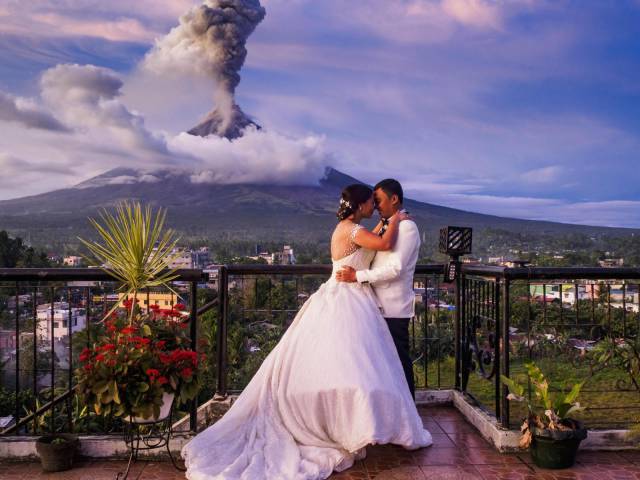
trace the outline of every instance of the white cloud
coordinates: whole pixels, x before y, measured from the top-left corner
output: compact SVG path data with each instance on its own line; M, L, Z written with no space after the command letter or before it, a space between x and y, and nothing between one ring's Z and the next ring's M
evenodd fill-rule
M69 130L49 112L37 104L32 100L20 97L16 97L0 91L0 120L20 123L28 128L32 128L64 132Z
M532 183L536 184L541 183L543 184L548 183L555 182L560 179L563 172L563 168L558 165L554 165L531 170L524 172L521 176L522 180L528 183Z
M214 136L204 138L182 133L169 140L169 147L174 154L193 157L192 163L195 173L190 177L193 183L264 183L284 185L291 184L315 184L321 177L330 158L325 149L324 137L312 136L293 138L269 131L260 131L250 127L242 137L232 141Z
M197 0L164 0L160 3L152 0L138 0L134 2L126 0L111 0L107 2L96 0L75 0L71 2L60 2L56 0L33 0L28 2L8 0L5 5L0 6L0 32L30 37L72 37L76 36L100 38L109 41L120 41L150 43L159 36L183 13L194 4Z
M461 24L479 28L500 29L502 25L502 15L498 5L496 2L484 0L443 0L441 4L443 11Z
M637 228L640 224L640 201L620 200L612 200L596 202L582 202L556 198L488 195L473 193L457 193L455 185L442 184L437 186L429 185L419 190L408 190L412 197L420 200L463 210L506 217L587 225L632 228Z
M122 166L139 170L139 176L124 175L109 179L110 184L160 181L153 171L160 169L180 169L191 172L193 183L257 183L286 184L317 183L331 158L327 152L323 136L309 135L297 137L282 135L274 131L249 129L241 138L232 141L214 136L203 138L181 133L176 135L148 130L142 115L129 109L121 99L122 78L109 69L87 65L59 65L46 71L41 79L41 96L47 108L30 99L31 111L49 111L51 122L62 122L74 128L61 142L61 132L49 130L26 130L19 124L0 118L5 135L0 138L0 150L12 154L2 159L6 174L12 174L12 189L4 183L0 198L8 198L70 186L112 168ZM56 173L61 178L34 178L32 173L37 171ZM61 170L54 172L50 165L58 166Z
M59 65L46 71L41 79L42 95L48 106L69 124L79 129L89 128L107 130L125 146L142 149L159 154L166 154L166 147L162 138L145 129L143 117L130 111L118 98L123 82L112 70L90 65Z

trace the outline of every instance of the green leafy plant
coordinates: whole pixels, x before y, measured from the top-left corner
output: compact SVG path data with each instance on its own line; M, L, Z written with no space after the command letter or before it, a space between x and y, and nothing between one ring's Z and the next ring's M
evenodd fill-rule
M102 331L93 345L84 349L79 358L81 365L76 371L79 392L86 404L91 405L97 414L119 417L138 416L145 418L159 417L164 393L174 394L180 403L195 398L200 386L199 359L185 330L189 322L183 318L184 305L177 304L167 311L153 305L144 313L138 306L137 293L156 286L173 291L169 283L178 277L169 266L177 240L171 230L164 231L166 212L161 209L154 216L150 207L143 208L139 203L125 203L117 206L115 216L103 210L101 216L104 226L95 220L91 221L104 243L81 241L103 265L103 269L120 282L120 289L127 298L122 309L117 304L107 313L100 327Z
M105 323L105 331L92 348L85 348L80 355L81 366L76 372L79 391L85 403L92 406L95 412L101 415L155 417L159 416L164 393L174 394L180 404L195 398L200 387L200 360L197 353L190 348L191 342L186 330L188 323L184 323L179 309L185 306L177 304L173 310L162 310L154 306L148 315L139 315L134 326L128 325L128 312L115 312ZM126 308L131 309L131 302L127 302Z
M154 216L150 205L143 208L140 203L123 202L116 207L115 215L104 210L99 214L104 225L94 219L89 219L104 243L79 239L95 257L84 256L90 263L97 260L104 270L120 282L120 289L126 298L133 298L135 307L138 292L154 287L163 287L171 290L170 282L176 278L175 269L170 269L169 264L176 254L174 250L179 239L171 229L165 230L166 210L159 209ZM136 311L134 307L130 311L130 323L132 323ZM117 303L107 314L105 318L117 308Z
M640 393L640 341L623 341L608 337L598 343L591 353L596 361L602 368L609 367L613 367L626 373L630 383L637 392ZM640 438L640 423L636 423L630 427L629 434L629 438ZM623 383L622 388L628 387Z
M525 395L525 386L501 374L501 382L507 386L510 392L506 399L511 401L526 402L528 410L528 415L521 427L522 437L520 441L520 446L525 449L530 445L533 433L531 429L536 428L542 430L570 430L574 428L574 423L568 416L583 409L577 399L585 381L575 384L568 393L563 391L551 393L549 381L537 365L533 362L524 363L535 397L536 403L532 403L529 397Z

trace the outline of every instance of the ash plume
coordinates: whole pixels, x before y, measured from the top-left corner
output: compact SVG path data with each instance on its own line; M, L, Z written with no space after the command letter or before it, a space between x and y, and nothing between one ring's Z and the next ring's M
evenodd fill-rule
M203 4L195 7L181 17L179 26L173 28L169 34L158 41L145 60L145 67L158 73L182 71L194 71L212 78L215 83L214 99L216 107L201 123L188 132L193 135L204 136L212 134L231 139L239 137L247 126L252 125L260 129L240 108L235 102L234 95L240 80L239 72L243 65L247 55L246 42L249 36L263 19L266 12L258 0L206 0Z

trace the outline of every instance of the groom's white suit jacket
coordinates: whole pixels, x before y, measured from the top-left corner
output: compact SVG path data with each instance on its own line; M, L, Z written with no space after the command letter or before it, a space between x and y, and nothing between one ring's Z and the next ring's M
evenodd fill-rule
M421 241L417 225L411 220L404 220L399 225L399 229L395 246L391 250L377 252L371 265L370 269L357 271L356 276L358 282L363 283L367 282L371 284L381 305L383 316L389 318L411 318L415 312L415 294L413 288L413 279Z

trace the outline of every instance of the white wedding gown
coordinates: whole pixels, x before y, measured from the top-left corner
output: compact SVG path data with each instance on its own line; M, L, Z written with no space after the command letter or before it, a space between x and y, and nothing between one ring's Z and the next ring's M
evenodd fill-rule
M431 434L424 428L409 390L391 335L378 307L376 298L370 286L335 281L335 274L345 264L357 269L369 268L374 252L360 248L350 255L333 263L333 275L305 303L280 341L268 356L241 395L222 418L192 439L182 450L189 480L299 480L326 479L334 470L339 471L351 467L356 459L364 457L366 445L393 443L412 450L432 444Z

